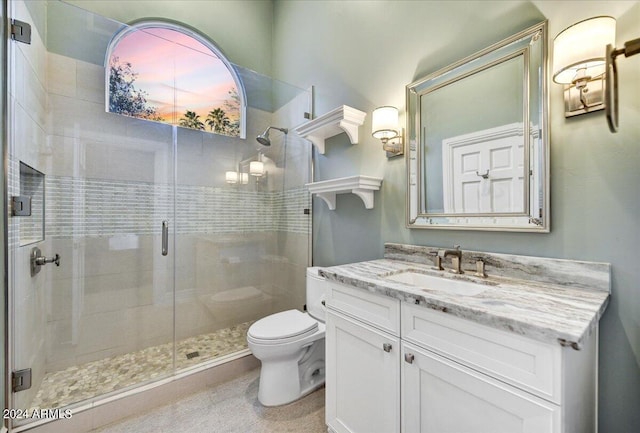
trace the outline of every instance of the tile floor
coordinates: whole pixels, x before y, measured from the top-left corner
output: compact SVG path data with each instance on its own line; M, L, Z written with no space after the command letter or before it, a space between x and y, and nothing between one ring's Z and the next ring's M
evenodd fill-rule
M52 409L64 406L166 375L172 373L173 344L170 343L104 359L46 374L32 404L32 408ZM247 348L246 333L252 322L247 322L232 327L178 341L176 355L176 366L178 370ZM199 356L192 356L196 351Z
M324 422L325 413L324 408L325 391L324 387L289 405L269 408L261 405L257 400L259 368L224 384L158 408L142 415L124 420L101 429L93 430L92 433L160 433L169 432L192 433L288 433L325 433L327 429Z

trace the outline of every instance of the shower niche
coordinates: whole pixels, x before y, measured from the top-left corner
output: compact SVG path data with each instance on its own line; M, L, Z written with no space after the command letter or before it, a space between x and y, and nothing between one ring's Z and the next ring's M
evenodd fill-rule
M19 188L20 194L12 197L11 204L13 217L19 217L19 245L24 246L43 241L45 236L44 224L45 188L45 174L33 168L22 162L19 162Z

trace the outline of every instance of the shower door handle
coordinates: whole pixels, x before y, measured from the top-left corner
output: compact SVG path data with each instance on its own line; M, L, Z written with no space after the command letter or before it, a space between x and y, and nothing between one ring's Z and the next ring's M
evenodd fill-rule
M169 226L168 221L164 220L163 222L162 220L162 254L163 256L167 256L168 252L168 234Z

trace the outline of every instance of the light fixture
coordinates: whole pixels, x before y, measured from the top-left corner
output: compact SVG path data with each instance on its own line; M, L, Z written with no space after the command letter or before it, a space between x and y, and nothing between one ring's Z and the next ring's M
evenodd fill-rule
M264 163L261 161L251 161L250 164L249 168L249 172L252 176L259 177L263 176L264 174Z
M616 20L609 16L597 16L577 23L560 32L554 40L553 78L556 83L565 84L565 117L568 117L598 110L605 109L610 132L618 132L618 80L615 58L623 53L627 57L640 53L640 38L624 42L624 48L615 49Z
M403 154L403 145L402 128L398 128L398 109L391 106L383 106L375 109L372 114L372 133L373 137L380 139L383 145L383 150L387 151L387 157L391 157Z
M606 57L605 45L615 41L615 18L608 16L599 16L576 23L559 33L554 40L553 79L556 83L565 85L564 97L565 101L565 118L604 109L604 80Z
M244 185L248 184L249 176L249 174L247 173L240 173L241 177L240 178L241 184Z
M238 181L238 173L235 171L226 171L225 174L225 179L226 183L231 184L236 184Z

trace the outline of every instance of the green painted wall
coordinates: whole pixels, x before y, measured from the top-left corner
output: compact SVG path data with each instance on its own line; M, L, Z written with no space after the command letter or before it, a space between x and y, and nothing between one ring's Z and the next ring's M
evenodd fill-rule
M316 180L360 174L384 177L382 190L375 195L375 208L367 211L356 195L338 195L336 211L328 211L324 203L314 198L314 263L320 266L380 258L386 241L441 246L461 244L464 249L608 262L612 264L612 299L600 328L600 431L608 433L640 431L640 268L637 257L640 243L640 89L640 55L618 61L621 84L621 130L617 135L608 132L603 111L565 120L561 86L550 84L551 170L551 234L540 234L405 229L405 161L401 158L386 160L379 141L371 138L370 112L379 105L405 106L405 85L544 19L548 19L550 39L573 22L603 13L618 18L617 44L640 36L640 3L633 1L289 1L274 2L273 77L303 87L315 85L317 114L322 114L344 103L369 113L358 144L350 145L345 133L328 140L326 154L316 158Z

